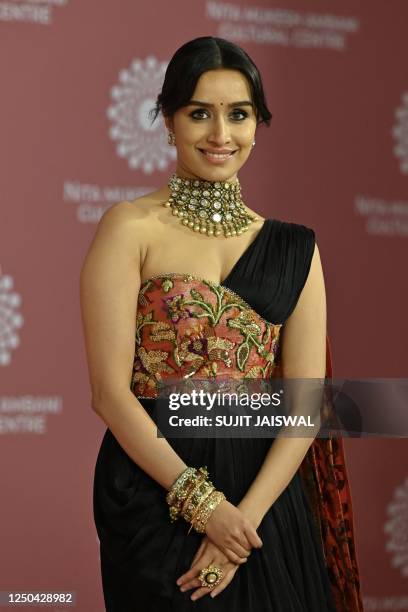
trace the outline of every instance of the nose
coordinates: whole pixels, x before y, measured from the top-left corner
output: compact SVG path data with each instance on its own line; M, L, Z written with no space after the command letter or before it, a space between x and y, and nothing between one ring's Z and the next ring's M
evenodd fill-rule
M224 145L231 140L229 128L228 124L224 117L220 115L221 116L215 117L211 124L211 128L210 132L208 136L208 141L213 144L220 146Z

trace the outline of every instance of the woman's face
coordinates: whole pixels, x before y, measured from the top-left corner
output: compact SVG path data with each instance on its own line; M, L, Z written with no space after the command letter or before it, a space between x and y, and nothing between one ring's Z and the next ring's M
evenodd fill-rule
M165 119L166 126L174 132L177 151L177 172L180 176L188 178L199 178L211 181L235 180L238 171L246 161L252 149L257 123L250 87L245 77L239 71L227 69L218 69L204 72L198 81L190 103L177 110L172 117Z

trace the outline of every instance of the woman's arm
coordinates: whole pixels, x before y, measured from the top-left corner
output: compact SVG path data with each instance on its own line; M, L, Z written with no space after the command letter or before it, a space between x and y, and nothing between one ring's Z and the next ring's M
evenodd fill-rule
M142 220L137 218L134 207L130 203L123 202L113 206L105 212L98 225L97 231L86 257L80 275L80 301L92 397L92 408L101 417L125 451L143 470L167 490L180 473L187 467L164 438L158 438L156 425L130 390L135 347L135 326L138 294L140 289L140 271L145 249L143 242L146 232Z
M285 323L282 341L282 377L287 378L309 378L324 379L326 359L326 298L324 280L319 251L316 243L308 277L294 311ZM286 437L277 437L270 449L259 472L238 507L244 512L254 526L258 527L263 517L292 479L313 441L313 437L302 438Z
M134 358L137 303L140 286L140 269L146 253L150 228L136 217L134 208L128 203L119 203L110 208L102 217L95 236L84 262L80 277L80 290L81 308L92 396L92 407L104 421L128 456L158 483L168 490L177 477L187 467L165 438L157 438L157 427L130 389ZM225 499L207 523L215 543L222 549L231 561L236 563L245 562L248 548L262 545L255 529L245 515Z

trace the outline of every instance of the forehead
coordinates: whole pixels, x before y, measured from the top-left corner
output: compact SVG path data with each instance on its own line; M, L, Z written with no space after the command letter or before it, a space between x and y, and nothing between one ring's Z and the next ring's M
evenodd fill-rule
M208 102L223 102L225 103L248 99L252 101L251 89L246 77L240 72L236 70L219 69L208 71L202 74L197 83L193 96L194 99L204 100Z

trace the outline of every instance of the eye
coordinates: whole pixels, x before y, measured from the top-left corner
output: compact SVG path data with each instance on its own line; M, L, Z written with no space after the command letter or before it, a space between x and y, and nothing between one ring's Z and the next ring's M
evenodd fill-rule
M209 112L205 109L196 109L190 113L189 116L190 116L194 119L199 120L203 119L209 116L208 113Z
M237 121L241 121L248 117L248 113L245 110L237 108L235 110L234 108L231 114L232 118Z

